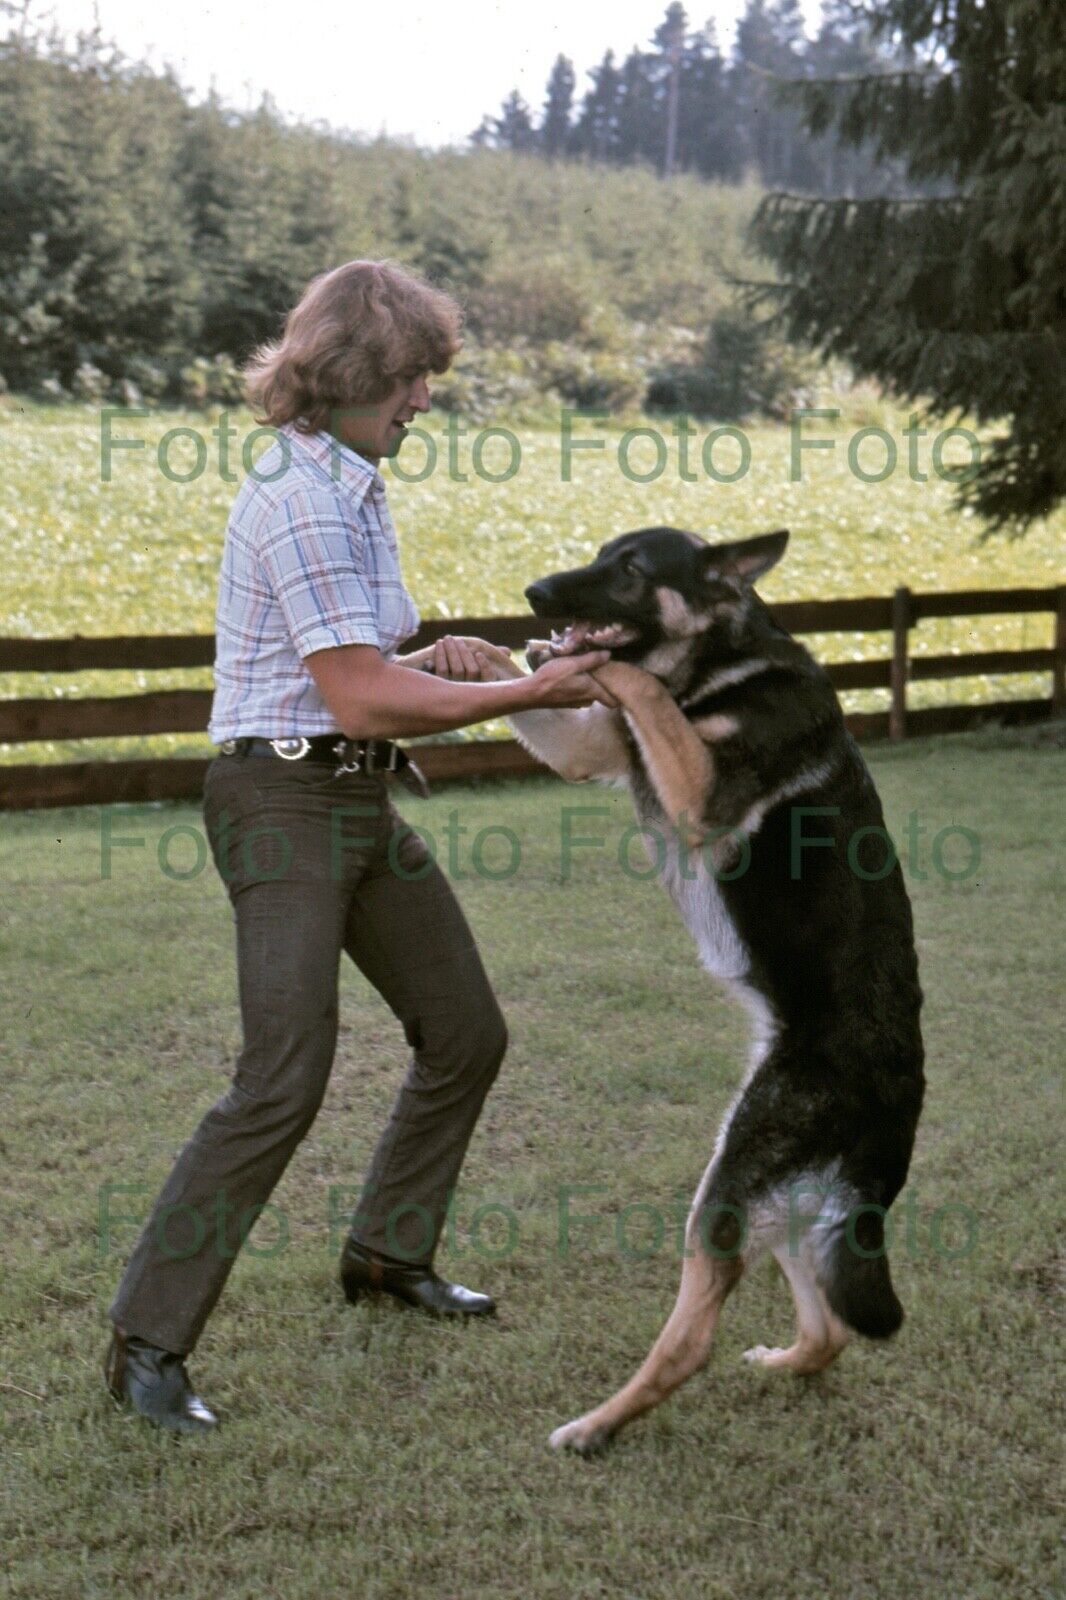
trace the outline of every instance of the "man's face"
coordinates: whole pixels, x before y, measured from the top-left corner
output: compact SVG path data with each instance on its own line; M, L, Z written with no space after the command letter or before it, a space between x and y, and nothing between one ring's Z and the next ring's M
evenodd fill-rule
M375 462L396 455L407 433L407 425L417 413L427 412L431 406L426 371L402 374L388 395L374 404L355 407L337 416L334 431L340 439L366 458Z

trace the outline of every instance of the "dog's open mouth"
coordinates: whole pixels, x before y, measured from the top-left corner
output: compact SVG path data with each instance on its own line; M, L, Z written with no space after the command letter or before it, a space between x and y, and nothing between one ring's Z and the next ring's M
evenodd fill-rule
M561 656L599 649L609 649L627 645L638 638L638 630L621 622L607 623L576 621L567 626L561 634L552 629L550 643L551 654Z

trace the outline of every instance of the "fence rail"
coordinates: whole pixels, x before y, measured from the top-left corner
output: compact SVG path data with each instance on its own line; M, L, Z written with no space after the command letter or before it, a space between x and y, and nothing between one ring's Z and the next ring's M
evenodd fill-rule
M957 731L991 721L1015 724L1066 714L1066 587L915 593L902 586L891 596L786 602L772 608L777 619L793 633L890 632L892 653L881 659L831 664L826 668L836 689L888 688L891 700L887 711L848 714L847 723L857 737L899 740L914 734ZM101 697L0 699L0 743L200 732L206 727L212 697L209 690L180 689ZM199 795L208 759L160 759L0 765L0 809L24 809L44 806L191 798ZM214 663L214 639L212 635L40 638L0 638L0 673L37 673L202 668ZM922 619L1050 612L1055 618L1054 644L1050 647L911 657L909 636ZM446 781L484 775L514 775L545 770L512 739L430 743L419 747L419 761L429 778ZM907 683L976 675L1050 672L1051 697L909 709ZM471 617L424 622L411 645L417 648L451 632L478 635L502 645L519 646L545 623L527 616Z

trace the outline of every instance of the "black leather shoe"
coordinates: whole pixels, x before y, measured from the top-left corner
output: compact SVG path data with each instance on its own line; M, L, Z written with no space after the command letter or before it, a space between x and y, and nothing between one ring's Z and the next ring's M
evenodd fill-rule
M473 1317L493 1314L496 1309L494 1300L489 1296L443 1280L428 1264L402 1263L377 1256L349 1238L342 1252L340 1274L345 1297L350 1304L355 1304L364 1292L381 1291L434 1316Z
M147 1343L116 1328L105 1361L104 1371L109 1392L116 1401L129 1407L156 1425L180 1432L206 1432L218 1427L218 1419L192 1390L182 1356Z

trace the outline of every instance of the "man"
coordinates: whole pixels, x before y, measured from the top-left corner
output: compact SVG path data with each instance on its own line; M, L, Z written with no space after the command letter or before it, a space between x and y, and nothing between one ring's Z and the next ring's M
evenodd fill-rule
M429 410L428 375L446 370L459 347L460 310L452 300L390 263L353 261L314 280L287 319L282 339L260 350L245 370L250 400L279 435L237 493L226 531L219 593L214 701L209 731L220 750L205 779L204 813L213 854L233 905L244 1043L229 1091L207 1113L175 1162L109 1308L115 1329L105 1368L112 1396L157 1424L184 1432L213 1428L218 1419L192 1389L185 1366L250 1226L315 1117L327 1085L336 1043L338 966L342 950L382 994L401 1023L414 1054L388 1124L378 1142L340 1267L348 1301L375 1289L435 1315L482 1316L495 1309L491 1298L440 1278L432 1266L448 1197L506 1045L505 1025L465 919L445 878L391 805L383 774L407 764L393 738L449 730L529 707L580 706L609 698L586 674L609 659L604 651L554 661L530 676L489 682L492 645L453 637L405 659L395 649L418 628L418 613L402 581L379 461L398 452L414 414Z

